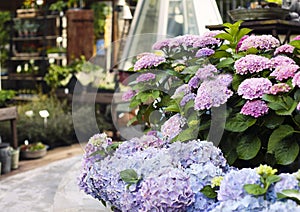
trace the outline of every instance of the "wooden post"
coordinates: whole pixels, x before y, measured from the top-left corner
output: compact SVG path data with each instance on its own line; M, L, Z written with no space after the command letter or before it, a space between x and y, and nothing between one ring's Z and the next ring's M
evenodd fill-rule
M13 106L15 107L1 108L0 109L0 121L10 121L11 125L12 139L13 140L12 145L15 150L18 146L17 131L16 123L17 115L17 107Z
M94 19L93 10L87 10L83 9L81 10L68 10L66 14L67 18L67 57L68 63L72 62L76 58L80 58L83 54L88 61L93 55L94 41L94 28L93 23Z

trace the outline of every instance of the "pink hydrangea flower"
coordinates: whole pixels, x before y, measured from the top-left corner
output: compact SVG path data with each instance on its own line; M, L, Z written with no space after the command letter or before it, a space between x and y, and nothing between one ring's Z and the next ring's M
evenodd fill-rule
M284 45L277 47L274 53L274 55L283 54L292 54L295 48L295 47L288 44L284 44Z
M141 74L141 75L137 77L136 81L139 82L144 82L149 81L156 78L156 75L152 73L144 73L146 74Z
M298 35L291 40L300 40L300 35Z
M291 89L291 88L288 84L284 83L279 83L274 85L270 88L269 93L270 94L275 95L279 93L285 93L290 91Z
M267 114L269 109L267 105L264 101L260 100L256 100L250 101L248 100L242 108L240 113L242 114L251 116L257 118L266 114Z
M280 44L279 40L271 35L252 35L250 36L244 40L242 42L241 46L239 50L242 51L246 51L251 48L255 48L261 50L270 50L275 48L279 46Z
M267 94L272 86L272 84L270 80L266 78L252 78L244 80L239 86L237 92L239 93L237 94L242 96L242 98L251 100L253 99L260 98L265 94Z
M241 48L242 43L245 39L249 37L249 35L246 35L242 37L239 41L237 45L236 50L237 52L240 51L240 46Z
M218 45L221 43L221 40L213 37L209 37L201 36L200 39L197 40L193 45L194 48L202 48L211 46Z
M242 75L250 73L256 73L264 70L270 68L270 60L267 58L262 56L250 54L248 55L246 55L246 56L239 59L235 62L234 67L237 73L241 75Z
M212 55L216 52L214 50L206 47L204 48L202 48L197 51L195 57L207 57Z
M300 72L296 73L292 80L292 84L295 88L296 86L300 87Z
M227 101L233 94L233 92L227 88L223 81L222 81L218 78L214 78L216 79L209 80L205 80L200 86L197 92L197 95L195 99L195 104L194 106L195 110L202 110L209 109L212 107L218 107L223 104L227 102Z
M224 31L220 30L213 30L215 31L210 31L204 32L202 36L207 37L214 37L219 34L222 33L224 33Z
M270 74L270 76L274 76L276 80L283 81L281 80L287 79L294 76L297 71L299 68L299 66L298 65L290 64L292 65L282 66L277 66L274 71Z
M197 77L201 80L204 80L210 77L212 77L218 72L217 68L213 65L209 64L210 65L207 65L201 68L199 68L195 75Z
M181 98L185 95L189 93L191 93L191 89L189 85L188 84L184 84L180 86L175 90L175 91L173 95L170 97L173 99Z
M171 38L163 40L160 41L157 41L157 42L153 44L152 49L155 50L162 50L162 49L170 47L170 43L171 44L173 39Z
M296 62L292 59L286 56L279 55L275 57L270 59L271 64L271 68L276 68L278 66L284 66L292 64L296 64Z
M147 53L149 54L146 54L139 59L138 60L135 64L134 67L134 71L139 71L137 70L145 69L149 68L156 67L162 63L166 62L166 58L161 56L156 55L152 53Z
M169 140L173 139L176 136L181 132L183 127L186 123L186 119L183 117L178 113L176 114L170 118L162 125L161 130L162 134L164 139Z
M137 93L133 90L130 90L126 91L124 94L123 92L122 99L124 101L130 101L136 94Z

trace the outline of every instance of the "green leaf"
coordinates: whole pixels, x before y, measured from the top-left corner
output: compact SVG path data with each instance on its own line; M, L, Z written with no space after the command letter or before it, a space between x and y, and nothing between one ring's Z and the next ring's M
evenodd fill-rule
M233 42L233 38L232 35L231 35L227 33L221 33L215 36L217 38L226 40L230 42Z
M287 109L285 109L277 110L276 113L278 115L284 116L288 116L292 115L293 112L296 108L298 103L293 101L289 108Z
M122 171L121 170L120 175L121 179L125 182L130 184L134 184L138 182L139 180L137 173L136 174L135 170L131 169L127 169Z
M268 183L270 185L273 183L277 182L281 180L281 177L277 175L271 175L266 178L266 183Z
M286 198L291 199L297 202L297 204L300 204L300 192L298 190L290 189L285 189L287 190L283 190L279 193L277 193L277 198L280 199Z
M291 41L289 44L293 46L298 49L300 49L300 40L293 40L295 41Z
M213 199L217 197L217 193L216 192L210 185L207 185L203 187L200 191L201 192L207 197Z
M220 51L216 51L213 56L214 58L218 58L229 57L232 55L230 53L222 50Z
M274 151L275 156L277 164L284 165L288 165L295 161L299 153L299 146L297 142L295 141L294 141L283 140L279 142L277 147Z
M239 41L242 37L246 35L252 31L252 29L247 28L243 28L239 30L237 34L237 40Z
M230 119L226 121L225 128L227 131L236 132L243 132L251 126L255 124L256 123L256 119L249 116L245 116L241 114L237 114L237 115Z
M106 154L104 150L98 150L94 152L89 155L88 157L91 157L99 154L99 155L103 156L107 155Z
M227 58L221 61L217 64L217 68L219 69L230 66L231 65L235 62L234 61L232 58Z
M277 148L279 142L285 138L293 134L294 132L294 128L289 125L281 125L280 127L273 131L273 132L270 136L268 144L268 152L271 153Z
M299 89L295 92L294 97L295 101L300 102L300 89Z
M265 126L270 129L274 129L278 127L283 123L285 118L281 116L273 115L269 115L271 116L266 116L264 120L264 126Z
M179 105L175 102L171 103L170 105L164 109L165 111L172 112L178 112L179 114L180 110Z
M260 139L256 136L250 135L244 135L239 141L236 150L239 158L245 160L249 160L255 157L258 153L261 147L261 143Z
M251 194L257 196L262 195L266 193L266 190L259 185L255 184L245 184L243 187L248 194Z
M190 127L186 129L179 133L179 135L174 138L173 141L179 141L183 142L184 141L196 139L198 135L198 128L192 127Z
M268 102L281 102L281 99L280 101L279 96L277 96L269 94L264 94L262 98L264 100Z
M244 79L244 77L240 75L235 74L233 77L232 83L232 87L236 92L238 88L241 83Z
M194 65L196 66L190 66L184 69L181 73L184 74L189 74L193 75L197 72L200 67L199 65Z

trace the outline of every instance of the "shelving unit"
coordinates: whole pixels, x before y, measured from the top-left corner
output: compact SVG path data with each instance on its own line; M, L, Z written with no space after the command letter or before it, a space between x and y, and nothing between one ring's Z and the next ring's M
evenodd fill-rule
M38 89L42 89L45 93L48 89L43 79L50 63L62 64L66 64L66 53L55 53L49 54L46 52L50 49L63 47L63 43L66 39L66 31L65 16L58 14L48 15L46 10L41 13L36 13L39 15L24 17L16 17L12 18L11 23L10 55L8 62L8 69L6 75L2 77L4 89L13 89L17 91L21 94L30 94L37 93Z

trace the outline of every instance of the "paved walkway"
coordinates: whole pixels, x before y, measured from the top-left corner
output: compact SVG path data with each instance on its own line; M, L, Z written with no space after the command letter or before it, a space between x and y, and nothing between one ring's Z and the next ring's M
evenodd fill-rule
M8 177L0 181L0 211L3 212L77 212L107 212L111 211L106 208L98 201L80 191L77 186L77 178L79 174L81 163L81 155L54 162L39 168L38 168Z

